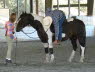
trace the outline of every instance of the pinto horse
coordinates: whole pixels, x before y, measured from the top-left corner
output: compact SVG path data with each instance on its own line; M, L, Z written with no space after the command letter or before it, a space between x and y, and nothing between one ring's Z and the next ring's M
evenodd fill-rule
M53 49L53 42L52 44L54 37L53 33L55 33L53 24L52 23L52 18L48 16L46 17L42 17L37 15L24 13L22 14L21 14L18 20L18 23L16 29L17 32L21 31L23 28L29 25L31 25L35 30L36 28L39 37L44 46L46 55L46 62L53 62L54 58ZM77 40L79 41L81 49L81 55L80 62L83 62L84 60L85 45L86 37L85 25L84 24L81 20L74 18L72 18L68 20L65 19L63 26L63 33L67 34L66 35L66 37L62 38L62 42L64 40L70 39L71 43L72 43L73 49L71 55L69 59L69 62L71 62L75 55L75 53L77 49ZM51 26L48 26L49 25Z
M54 60L53 48L52 39L53 34L52 33L50 30L50 26L52 22L52 18L48 16L46 17L39 16L35 14L32 14L22 13L18 19L16 29L17 32L21 31L23 28L29 25L33 27L37 32L38 35L40 39L43 44L45 50L46 56L45 62L53 62Z
M81 56L80 58L80 62L84 62L85 46L86 46L86 35L85 24L83 23L84 22L80 20L75 18L71 18L70 20L66 20L64 24L63 25L64 32L68 37L70 40L72 44L73 48L71 55L69 59L69 62L72 62L73 57L74 58L76 50L77 50L77 39L80 45L81 51L80 49Z

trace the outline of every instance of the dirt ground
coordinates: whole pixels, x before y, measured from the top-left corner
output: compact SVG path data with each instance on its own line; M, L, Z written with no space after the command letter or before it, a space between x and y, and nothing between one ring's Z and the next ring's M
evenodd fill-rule
M44 53L44 49L42 43L40 41L36 41L22 42L17 42L17 47L15 42L14 44L14 49L12 53L12 60L13 58L12 62L17 64L15 65L16 64L8 65L3 64L5 63L5 59L7 48L7 44L3 42L4 43L0 42L0 72L95 72L95 37L89 37L88 39L87 37L86 49L85 62L83 63L79 63L80 54L80 50L78 47L77 53L76 51L76 55L72 63L70 63L69 64L68 59L72 50L72 46L69 40L66 41L61 43L61 45L55 45L54 47L55 59L54 63L47 63L49 64L44 63L45 54ZM77 46L79 47L79 45Z

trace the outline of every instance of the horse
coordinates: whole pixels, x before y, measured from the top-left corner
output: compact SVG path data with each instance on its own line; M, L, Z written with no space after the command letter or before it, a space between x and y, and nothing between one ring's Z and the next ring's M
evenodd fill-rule
M67 34L66 35L64 38L63 37L61 41L64 41L69 39L70 40L73 47L73 49L68 61L71 62L72 62L73 59L75 55L75 53L77 49L77 39L79 42L81 50L80 51L81 55L80 62L84 62L85 49L86 43L86 33L85 26L84 22L78 19L77 20L75 16L72 17L64 20L63 25L63 33ZM54 30L54 28L53 23L50 28L52 33L56 32ZM54 38L56 37L52 37ZM56 39L52 39L54 40Z
M53 62L54 60L53 48L52 37L53 35L51 31L50 32L50 28L49 28L52 22L52 18L48 16L46 17L39 16L35 14L29 14L25 12L26 13L22 13L18 19L17 21L16 30L17 32L22 31L23 28L29 25L33 27L37 32L38 35L40 39L43 44L46 56L45 61L46 62ZM43 24L44 22L44 26Z
M85 49L86 47L85 48L86 44L86 33L85 26L84 22L80 20L75 18L76 17L73 17L65 21L65 23L63 25L64 32L70 40L72 44L73 48L71 55L69 58L69 62L73 62L72 61L75 55L75 53L77 49L77 39L80 45L80 53L81 57L80 58L80 62L84 62Z
M48 16L46 17L44 17L32 14L22 13L19 18L18 21L16 28L17 33L18 32L20 31L25 27L29 25L31 25L35 30L36 28L39 37L44 46L46 55L46 62L49 62L49 59L51 63L52 62L54 61L53 46L53 43L52 43L54 39L54 34L52 33L55 33L54 26L52 22L52 18ZM78 40L80 44L81 49L81 53L80 62L84 62L85 47L86 43L85 45L86 38L85 23L84 25L83 21L80 20L75 18L72 18L68 20L66 19L64 20L63 25L63 33L64 33L66 34L64 38L62 38L62 41L69 39L70 39L71 43L72 43L73 49L71 54L69 58L69 62L73 62L72 61L75 55L75 53L77 49L77 43L76 41Z

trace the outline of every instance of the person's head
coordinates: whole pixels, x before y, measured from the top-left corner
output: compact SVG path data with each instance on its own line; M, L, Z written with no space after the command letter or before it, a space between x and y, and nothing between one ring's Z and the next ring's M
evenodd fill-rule
M12 21L10 22L14 23L16 19L16 13L12 13L10 16L9 21Z

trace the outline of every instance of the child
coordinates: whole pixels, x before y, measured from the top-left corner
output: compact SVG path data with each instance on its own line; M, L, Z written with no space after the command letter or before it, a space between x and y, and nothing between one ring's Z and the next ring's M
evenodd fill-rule
M13 34L14 34L14 26L15 28L14 23L16 19L16 14L14 13L12 13L9 18L9 21L6 22L5 27L6 33L5 34L8 46L6 58L6 64L11 63L12 63L11 58L11 54L13 47L13 40L17 40L16 39Z

